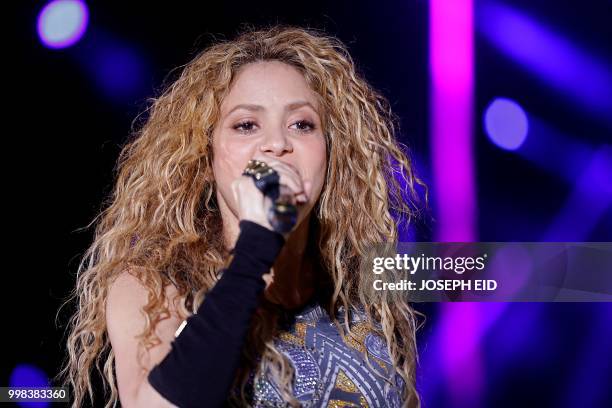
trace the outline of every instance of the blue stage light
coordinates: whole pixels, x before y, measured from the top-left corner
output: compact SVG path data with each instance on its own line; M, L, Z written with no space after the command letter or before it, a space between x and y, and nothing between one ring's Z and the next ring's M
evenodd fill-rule
M537 19L533 18L517 9L495 1L484 1L477 9L477 27L484 37L509 57L535 74L545 82L565 95L580 108L596 114L607 123L611 123L612 101L612 69L606 61L589 53L572 40L568 35L546 26Z
M508 150L516 150L522 145L526 138L528 133L528 118L525 112L518 103L506 98L496 98L486 109L484 117L484 124L486 132L491 141L501 148Z
M11 373L9 380L9 387L15 388L24 387L46 387L50 385L47 375L43 370L36 366L23 363L15 366ZM27 407L46 407L50 406L50 402L44 401L37 401L35 402L21 402L17 403L18 406Z
M38 34L42 43L49 48L58 49L68 47L78 42L83 35L87 27L89 13L86 5L83 1L77 0L56 0L47 4L39 13L37 27Z

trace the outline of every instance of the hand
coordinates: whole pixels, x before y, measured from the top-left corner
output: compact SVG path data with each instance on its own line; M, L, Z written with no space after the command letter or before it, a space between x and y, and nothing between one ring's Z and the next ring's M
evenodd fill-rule
M241 220L248 220L259 224L271 230L274 230L270 224L267 217L268 211L272 204L271 200L267 197L256 187L253 179L249 176L240 176L231 185L234 194L234 198L238 208L238 218ZM293 197L299 211L301 206L308 201L308 200L302 179L297 169L293 166L277 159L261 155L257 155L252 158L265 162L279 174L279 183L284 190L289 192ZM284 236L287 237L288 233Z

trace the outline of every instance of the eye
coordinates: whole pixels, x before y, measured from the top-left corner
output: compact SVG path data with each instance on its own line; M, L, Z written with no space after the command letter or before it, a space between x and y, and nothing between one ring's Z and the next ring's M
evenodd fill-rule
M253 127L256 123L252 121L243 121L233 126L233 129L238 131L241 133L248 134L254 132Z
M247 120L239 123L233 126L233 129L241 133L246 134L254 133L256 124L254 121ZM301 120L294 123L293 126L297 125L297 130L304 133L310 132L315 129L315 124L308 120Z
M305 120L301 120L299 121L294 123L294 125L298 125L298 130L302 132L310 132L315 129L315 125L311 121Z

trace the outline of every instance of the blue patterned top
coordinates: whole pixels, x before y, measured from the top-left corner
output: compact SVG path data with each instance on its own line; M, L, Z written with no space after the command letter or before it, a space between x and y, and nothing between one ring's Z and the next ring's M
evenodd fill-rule
M384 339L374 333L367 322L365 314L356 312L350 314L350 326L355 336L347 336L344 340L325 310L319 303L311 302L294 316L294 320L284 328L274 339L275 345L291 362L295 370L295 379L293 383L293 395L306 407L401 407L400 396L404 383L401 377L393 368ZM251 405L255 407L282 407L287 406L273 381L267 375L259 375L258 380L252 372L247 383L247 390L250 394ZM343 325L344 315L340 307L338 315L339 322ZM369 359L371 366L366 362L366 351L369 352Z

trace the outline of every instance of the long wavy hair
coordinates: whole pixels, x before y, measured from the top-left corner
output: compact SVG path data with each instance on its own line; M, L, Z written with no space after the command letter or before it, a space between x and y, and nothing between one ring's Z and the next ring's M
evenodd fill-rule
M374 274L359 273L360 264L369 247L382 242L397 242L397 223L411 223L427 201L427 188L414 172L406 147L395 139L400 124L385 97L372 88L358 71L345 45L339 40L316 29L282 25L260 28L247 27L233 40L219 40L184 66L178 78L150 102L146 117L122 147L115 170L114 188L97 215L86 228L95 224L94 240L79 262L75 287L64 304L75 303L76 311L67 324L67 361L57 376L73 393L73 408L95 401L92 380L96 370L104 385L106 408L118 403L118 391L114 371L114 354L106 331L105 306L110 285L121 272L130 269L149 292L148 303L143 309L146 316L146 328L139 338L139 362L147 349L161 343L155 332L156 323L169 316L164 287L175 284L181 301L177 312L183 320L196 311L208 291L214 286L229 256L221 235L223 226L217 202L212 167L212 133L219 118L220 104L229 90L238 71L247 64L262 61L281 61L298 69L320 100L328 155L327 174L322 193L313 209L316 231L312 238L321 264L330 283L329 302L325 306L343 337L353 336L347 315L356 307L364 310L373 327L386 341L394 367L405 383L402 395L405 407L420 407L420 399L415 387L415 371L418 360L415 337L421 314L414 310L401 295L372 291ZM293 368L287 358L274 347L273 336L277 329L279 311L264 304L254 316L243 354L243 369L237 377L231 399L238 404L246 405L245 387L248 369L258 366L271 372L289 405L299 406L291 391ZM336 316L338 309L344 312L344 324L340 324ZM417 184L424 188L424 196L417 194Z

